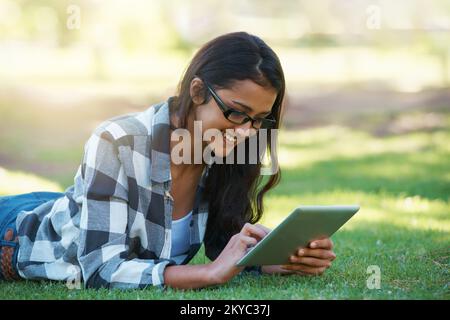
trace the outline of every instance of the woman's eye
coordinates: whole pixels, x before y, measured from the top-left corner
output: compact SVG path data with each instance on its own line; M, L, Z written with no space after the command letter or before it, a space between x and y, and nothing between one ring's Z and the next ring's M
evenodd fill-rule
M243 111L238 108L240 107L237 107L233 106L232 108L235 112L240 113L245 113Z
M232 102L230 103L226 104L234 110L241 113L245 113L241 106Z
M243 112L237 111L233 112L232 111L232 115L235 117L245 118L246 116Z
M241 115L245 116L246 115L245 112L242 111L235 108L233 108L233 113L237 115Z

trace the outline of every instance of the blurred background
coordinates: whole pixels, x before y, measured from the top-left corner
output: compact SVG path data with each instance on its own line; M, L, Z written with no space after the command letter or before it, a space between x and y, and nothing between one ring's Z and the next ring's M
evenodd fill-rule
M361 203L362 210L342 236L341 250L350 255L359 247L364 256L373 251L375 264L409 262L408 269L396 265L386 296L411 292L417 296L448 292L450 209L450 0L345 0L285 0L281 1L231 0L184 1L180 0L109 0L0 0L0 195L42 190L61 191L71 185L82 156L84 144L95 127L104 120L124 113L142 111L174 94L179 81L192 56L203 43L221 34L234 31L246 31L262 37L280 56L287 80L287 100L283 128L280 137L279 153L283 177L280 185L270 193L266 203L268 210L262 222L273 227L298 204ZM430 271L434 278L423 286L421 276ZM391 252L401 253L402 260L392 260ZM389 252L381 259L376 252Z
M173 94L180 78L195 51L205 42L223 33L244 30L262 37L277 53L282 61L287 81L287 106L284 127L289 130L334 126L328 131L332 138L340 137L340 130L359 130L373 137L383 137L414 132L441 130L448 127L450 102L450 2L445 0L383 1L356 0L338 1L324 0L312 1L290 0L279 1L233 0L228 1L210 0L191 2L178 0L126 1L0 0L0 193L16 193L38 188L62 189L71 184L82 153L82 147L94 127L101 121L122 113L138 111ZM40 186L41 178L50 181ZM356 142L354 147L365 147Z

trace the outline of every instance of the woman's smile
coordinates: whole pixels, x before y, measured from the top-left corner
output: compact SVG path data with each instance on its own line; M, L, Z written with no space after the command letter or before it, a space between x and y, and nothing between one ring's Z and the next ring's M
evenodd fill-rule
M224 147L227 146L232 146L234 147L237 143L237 137L231 135L231 134L227 132L223 134Z

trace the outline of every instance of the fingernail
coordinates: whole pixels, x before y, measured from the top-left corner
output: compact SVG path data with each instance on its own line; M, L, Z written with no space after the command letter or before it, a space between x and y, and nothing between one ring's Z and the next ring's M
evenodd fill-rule
M315 248L317 244L314 242L312 242L311 245L312 248Z
M304 254L304 250L302 249L301 248L298 252L298 255L302 256Z

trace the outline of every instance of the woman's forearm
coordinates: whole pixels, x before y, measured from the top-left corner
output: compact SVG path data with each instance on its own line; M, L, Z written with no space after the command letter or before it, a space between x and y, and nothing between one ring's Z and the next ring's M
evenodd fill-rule
M215 280L210 264L203 264L201 265L175 265L166 267L164 273L164 281L166 285L173 288L182 289L192 289L201 288L213 285L219 284L219 282Z

